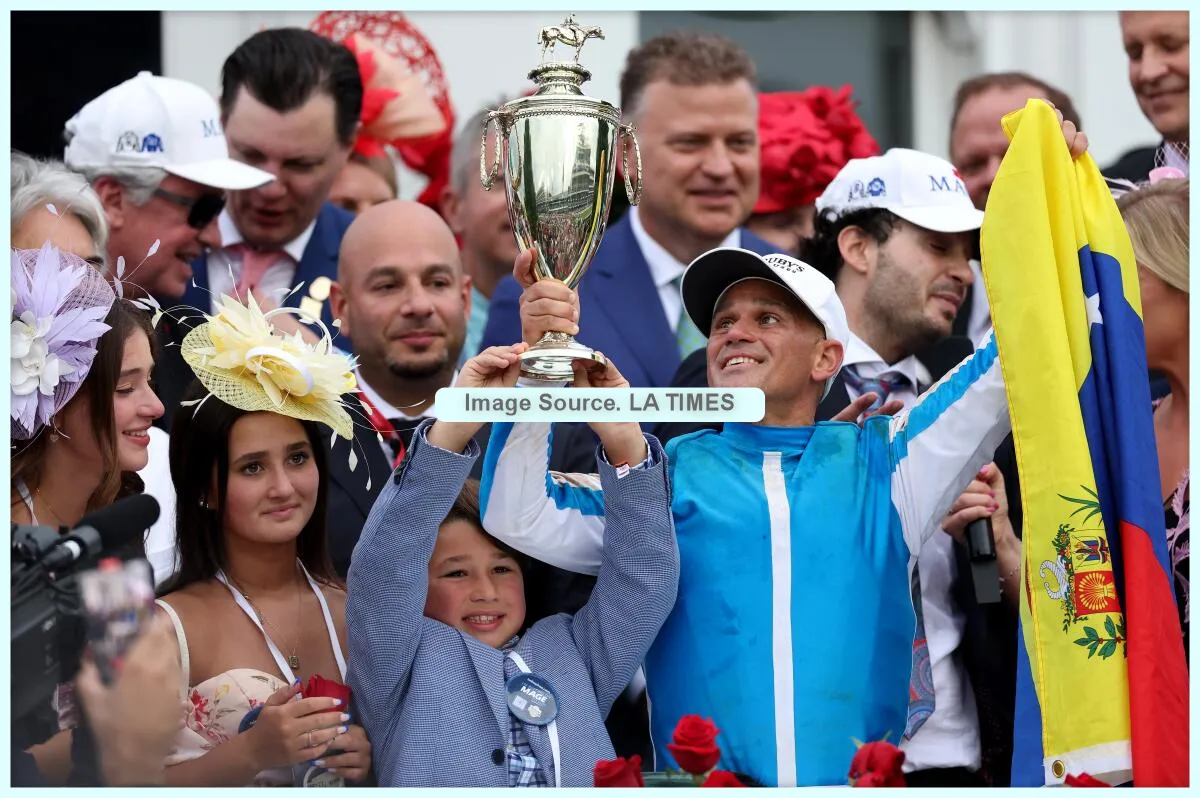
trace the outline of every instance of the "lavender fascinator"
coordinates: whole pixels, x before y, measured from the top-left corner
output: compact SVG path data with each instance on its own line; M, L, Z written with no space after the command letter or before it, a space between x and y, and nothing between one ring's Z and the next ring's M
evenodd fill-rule
M13 250L11 265L11 435L14 440L30 440L73 398L87 376L96 354L98 339L111 328L104 321L117 297L103 275L84 260L56 249L48 243L40 250Z

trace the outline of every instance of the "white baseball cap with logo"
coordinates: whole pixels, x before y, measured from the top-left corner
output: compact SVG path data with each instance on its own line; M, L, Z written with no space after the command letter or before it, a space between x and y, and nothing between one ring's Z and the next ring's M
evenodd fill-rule
M855 211L867 209L885 209L919 227L943 233L956 233L978 230L982 225L983 213L974 207L960 174L948 161L926 153L904 148L892 148L882 155L851 160L840 171L816 202L816 213L836 218Z
M716 308L722 296L735 285L750 279L759 279L778 284L795 296L816 318L824 329L826 338L847 346L850 336L846 314L833 282L815 268L799 260L783 254L762 255L742 248L723 247L708 251L694 260L685 271L680 288L683 304L689 316L703 334L708 335ZM833 382L832 376L825 384L824 395L828 394Z
M182 178L210 187L223 190L243 190L256 188L272 181L274 175L230 158L216 101L201 87L186 81L159 76L144 71L92 100L66 123L65 131L68 142L64 157L66 165L76 171L118 169L122 167L155 167Z

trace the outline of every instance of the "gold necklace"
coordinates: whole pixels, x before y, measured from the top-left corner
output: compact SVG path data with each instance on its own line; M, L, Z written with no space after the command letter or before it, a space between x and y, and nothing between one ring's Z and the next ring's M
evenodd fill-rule
M298 671L300 667L300 661L296 652L301 634L300 623L302 615L303 592L298 590L298 603L296 636L291 645L291 653L287 659L289 667L294 671ZM278 634L279 630L266 618L242 588L235 581L235 585L246 599L262 624L272 629ZM285 636L279 635L282 639L287 640Z
M35 495L39 498L50 513L58 520L60 524L67 527L71 527L72 525L65 521L61 515L53 507L40 491L40 488L35 488Z

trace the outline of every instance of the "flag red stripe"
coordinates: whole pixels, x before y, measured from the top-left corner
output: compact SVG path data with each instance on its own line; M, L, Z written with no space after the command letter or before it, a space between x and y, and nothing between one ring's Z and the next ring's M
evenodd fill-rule
M1125 588L1133 782L1138 787L1188 786L1189 764L1189 678L1182 643L1182 634L1171 581L1160 566L1146 531L1122 520L1120 528Z

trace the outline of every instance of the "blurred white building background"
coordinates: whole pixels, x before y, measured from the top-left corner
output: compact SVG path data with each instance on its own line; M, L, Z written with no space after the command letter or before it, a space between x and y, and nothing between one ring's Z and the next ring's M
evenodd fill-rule
M720 32L740 42L756 58L763 90L802 89L811 84L854 85L864 120L883 146L906 146L946 156L952 96L959 81L982 72L1022 70L1057 86L1073 98L1089 134L1093 155L1103 168L1131 149L1155 143L1159 137L1139 111L1128 81L1116 11L968 12L771 11L767 12L637 12L577 13L580 23L602 27L606 39L587 43L580 61L594 74L587 93L617 103L619 76L627 51L641 41L669 29L688 28ZM538 29L561 20L567 12L409 12L408 17L433 44L444 67L459 124L480 107L527 88L526 72L539 61ZM163 74L192 81L218 93L220 64L239 42L265 26L307 26L316 12L165 11L162 15ZM415 197L425 180L401 168L403 197Z

